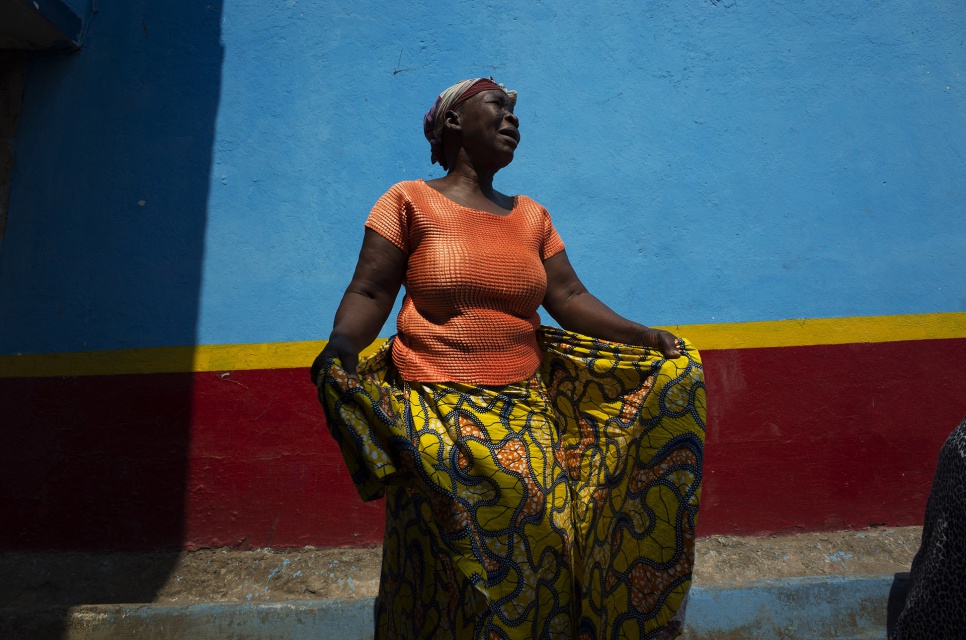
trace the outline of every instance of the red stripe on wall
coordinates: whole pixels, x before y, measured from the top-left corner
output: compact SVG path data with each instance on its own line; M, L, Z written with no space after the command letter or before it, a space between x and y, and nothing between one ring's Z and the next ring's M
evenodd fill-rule
M966 339L887 343L712 351L703 354L709 402L709 423L705 460L705 480L698 534L747 534L921 524L939 448L966 413Z
M337 449L327 430L306 369L224 372L0 380L0 403L4 408L6 443L0 450L0 550L153 550L231 546L240 548L363 545L381 544L383 503L360 503Z
M0 520L0 549L91 549L134 550L182 548L186 470L191 432L192 384L191 375L168 375L112 376L76 378L7 379L0 381L0 404L3 408L5 445L0 448L0 498L3 516Z
M146 550L233 546L238 548L367 545L382 541L383 502L364 504L356 497L304 369L215 373L134 375L0 380L8 445L0 453L0 548ZM709 401L709 422L699 534L746 534L920 523L939 447L966 411L966 339L912 342L708 351L704 353Z
M192 452L189 461L189 493L185 540L188 548L228 545L246 547L358 546L381 544L384 518L384 502L361 503L337 447L326 427L324 417L306 369L196 374L193 419Z

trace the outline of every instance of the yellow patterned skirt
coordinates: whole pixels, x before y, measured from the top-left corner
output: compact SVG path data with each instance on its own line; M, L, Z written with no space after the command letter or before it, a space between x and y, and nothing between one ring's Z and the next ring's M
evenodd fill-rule
M540 371L528 380L500 387L402 381L391 362L391 343L359 364L359 381L348 378L336 361L330 362L319 392L329 423L363 501L385 496L387 515L380 586L376 604L376 638L588 638L675 638L681 631L694 554L694 533L699 501L706 411L703 372L698 353L686 342L683 356L670 361L652 349L604 342L545 326L537 333L544 355Z

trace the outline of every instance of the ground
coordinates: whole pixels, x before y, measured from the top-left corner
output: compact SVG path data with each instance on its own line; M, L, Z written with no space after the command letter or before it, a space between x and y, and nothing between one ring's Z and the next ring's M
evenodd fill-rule
M182 553L123 554L67 553L0 553L0 608L51 605L152 602L186 604L195 602L300 600L320 598L358 598L376 595L381 548L307 549L285 551L216 549ZM698 539L694 580L696 584L733 583L770 578L825 575L886 574L908 571L921 537L921 527L904 527L760 537L714 536Z

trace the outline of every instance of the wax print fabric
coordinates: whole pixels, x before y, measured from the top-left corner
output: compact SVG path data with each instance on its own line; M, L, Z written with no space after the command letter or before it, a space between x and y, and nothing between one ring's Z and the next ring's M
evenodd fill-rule
M376 608L376 638L674 638L681 631L694 556L694 533L699 503L706 408L702 365L697 351L686 341L682 356L670 361L653 349L609 343L544 326L537 334L544 356L538 373L523 381L501 386L412 382L401 379L390 358L391 342L359 365L359 378L351 378L331 360L319 389L329 424L363 500L385 496L387 517L381 579Z

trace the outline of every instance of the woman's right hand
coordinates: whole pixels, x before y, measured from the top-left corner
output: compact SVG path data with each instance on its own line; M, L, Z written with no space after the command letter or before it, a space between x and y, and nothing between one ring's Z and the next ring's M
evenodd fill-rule
M338 359L341 366L350 377L357 377L356 371L360 349L353 344L348 338L338 335L332 335L327 344L315 359L310 369L311 380L317 387L319 382L319 376L324 374L328 359Z

